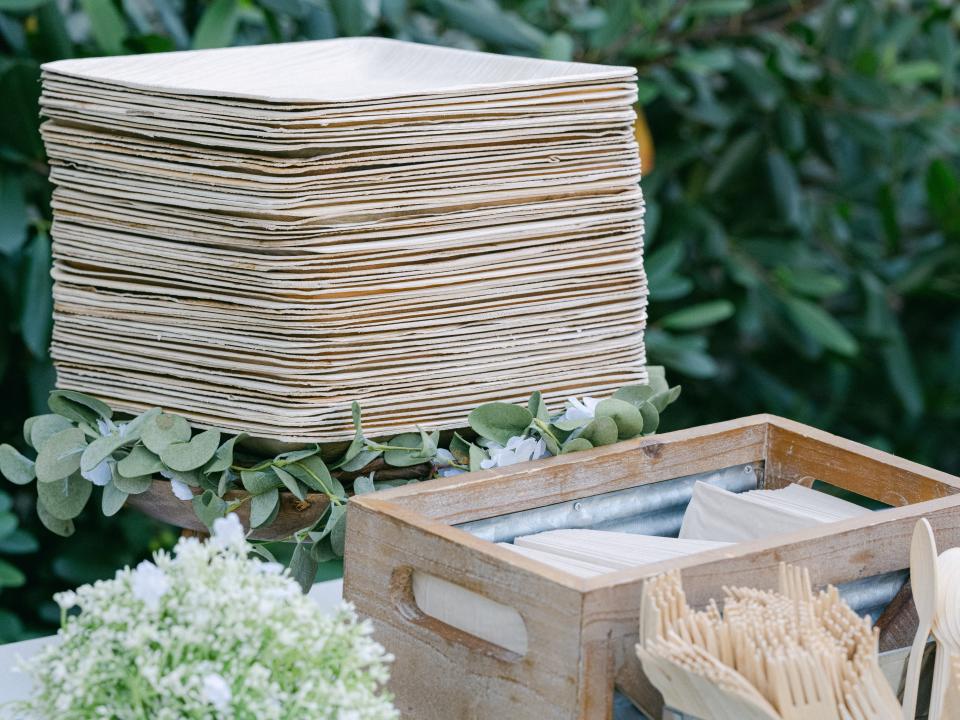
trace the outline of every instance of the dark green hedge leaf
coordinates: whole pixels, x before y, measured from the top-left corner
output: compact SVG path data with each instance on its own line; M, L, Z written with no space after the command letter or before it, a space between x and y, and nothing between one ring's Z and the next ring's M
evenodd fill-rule
M672 330L692 330L707 327L723 321L734 315L736 309L732 302L725 300L716 300L691 306L671 313L661 319L660 323L664 328Z
M789 315L798 328L806 333L824 347L844 356L853 356L859 352L859 344L850 332L826 311L818 305L799 298L787 298L786 305Z

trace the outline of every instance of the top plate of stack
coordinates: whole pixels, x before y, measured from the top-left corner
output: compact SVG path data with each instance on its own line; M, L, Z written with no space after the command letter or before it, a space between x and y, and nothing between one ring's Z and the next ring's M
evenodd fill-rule
M497 56L379 39L361 38L282 45L54 62L43 66L43 131L54 183L55 326L53 348L60 386L88 391L130 411L156 404L184 413L196 422L291 441L337 440L350 434L350 401L361 400L370 433L459 425L470 408L488 399L517 399L540 387L550 401L572 394L599 394L644 378L645 278L642 267L642 210L637 149L632 130L636 97L634 69Z

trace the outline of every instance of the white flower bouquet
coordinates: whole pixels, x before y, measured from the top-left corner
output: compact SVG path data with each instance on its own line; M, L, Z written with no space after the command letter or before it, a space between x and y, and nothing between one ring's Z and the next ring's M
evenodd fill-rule
M115 578L55 596L65 615L58 642L20 667L34 678L36 690L31 700L12 706L15 718L192 720L235 719L385 720L399 717L388 696L379 690L388 678L387 664L391 659L370 636L370 624L358 621L351 607L345 604L334 616L324 615L280 565L251 558L243 530L235 514L216 521L212 538L205 543L193 538L180 539L172 555L162 552L135 568L118 571Z

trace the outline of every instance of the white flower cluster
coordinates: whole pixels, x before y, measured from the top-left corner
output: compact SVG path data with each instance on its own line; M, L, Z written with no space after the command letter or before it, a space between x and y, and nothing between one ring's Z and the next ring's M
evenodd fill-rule
M215 523L213 537L205 544L192 537L179 540L173 554L157 553L154 561L119 571L114 578L55 596L64 611L77 607L80 612L67 616L56 643L20 667L33 676L37 691L32 699L15 706L16 718L94 718L172 720L278 720L287 718L385 720L399 717L388 696L379 690L389 677L386 664L393 659L370 636L372 629L368 622L359 622L349 604L330 617L308 599L281 566L248 558L249 547L238 519L232 515Z

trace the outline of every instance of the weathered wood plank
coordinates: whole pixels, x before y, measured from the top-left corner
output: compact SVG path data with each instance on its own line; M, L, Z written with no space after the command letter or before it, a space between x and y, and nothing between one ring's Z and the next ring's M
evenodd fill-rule
M377 638L396 657L390 686L405 717L427 720L455 718L482 720L501 716L521 719L576 718L580 650L579 631L581 593L456 541L460 532L435 522L434 527L387 514L374 498L361 498L362 502L350 502L344 592L345 598L354 602L359 612L373 620ZM417 612L404 586L405 576L414 569L449 581L516 609L525 623L530 646L523 658L493 651L488 644L470 638ZM392 511L404 516L402 507Z
M770 418L770 439L766 468L766 486L779 487L786 483L812 477L894 506L916 503L960 492L960 478L921 465L876 449L783 418Z
M417 485L408 485L385 491L379 495L382 499L414 510L428 517L452 524L480 519L697 473L763 460L766 445L767 417L763 415L641 438L591 450L500 469L464 474Z

